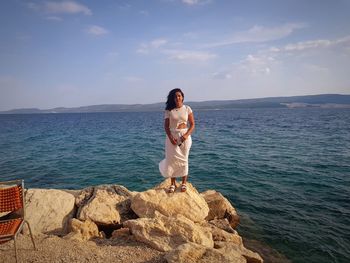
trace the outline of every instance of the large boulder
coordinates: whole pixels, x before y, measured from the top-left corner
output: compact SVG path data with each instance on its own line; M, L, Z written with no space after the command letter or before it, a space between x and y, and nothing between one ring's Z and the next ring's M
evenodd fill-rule
M51 189L28 189L25 196L26 210L25 216L29 223L34 234L39 233L66 233L68 221L73 217L75 210L75 197L71 194L61 190ZM28 233L27 227L23 232Z
M204 198L207 203L209 207L209 213L207 217L205 219L209 221L215 219L220 219L227 218L231 226L234 228L239 224L239 216L236 211L235 209L227 199L220 193L214 190L208 190L200 194Z
M84 221L89 219L99 225L115 225L120 223L126 219L130 219L130 198L133 194L129 190L122 186L114 185L103 185L95 187L90 187L82 190L80 194L76 198L76 204L79 208L78 207L77 218L80 220Z
M205 200L190 183L187 183L187 191L182 193L178 187L174 193L168 193L168 189L170 185L170 181L169 178L153 189L138 193L131 199L131 209L140 217L153 217L156 211L157 211L166 216L174 216L180 214L195 222L201 222L208 216L209 208Z
M231 226L229 222L226 218L222 218L224 219L214 219L207 222L229 233L236 233L236 232Z
M238 252L235 251L229 254L225 254L217 249L207 247L197 244L191 243L187 243L179 246L175 249L169 252L165 255L165 259L166 259L168 263L234 263L246 263L246 259Z
M230 257L232 257L236 255L236 254L240 254L245 258L247 263L262 263L264 262L261 256L257 253L245 248L243 244L238 244L231 242L215 242L215 248L222 253Z
M128 227L136 240L145 243L158 250L163 251L168 251L175 248L179 245L189 242L197 243L207 247L213 247L212 235L209 228L204 227L197 225L192 221L181 215L177 215L170 217L165 216L155 211L155 216L152 218L139 218L134 220L130 220L123 223L124 227Z
M228 232L218 227L213 224L205 222L200 225L210 228L213 237L213 241L217 241L232 242L236 244L243 244L242 238L239 235L237 231L233 230L235 232Z
M72 220L71 218L69 225L69 229L70 233L63 238L68 239L72 239L80 241L86 241L94 237L98 237L102 238L103 236L99 231L97 225L89 219L84 222L81 221L75 218L73 218Z

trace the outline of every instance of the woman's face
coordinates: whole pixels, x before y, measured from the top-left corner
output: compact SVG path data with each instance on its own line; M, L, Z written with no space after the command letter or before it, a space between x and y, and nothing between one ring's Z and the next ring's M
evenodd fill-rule
M176 92L175 95L175 103L177 107L182 106L183 102L183 97L181 93L182 92Z

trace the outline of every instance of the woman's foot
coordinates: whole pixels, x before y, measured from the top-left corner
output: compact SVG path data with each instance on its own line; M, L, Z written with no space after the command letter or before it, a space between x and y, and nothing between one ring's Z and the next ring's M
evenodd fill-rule
M168 193L174 193L175 191L176 186L175 185L171 185L168 190Z
M186 192L187 188L186 184L184 183L182 183L181 188L181 192Z

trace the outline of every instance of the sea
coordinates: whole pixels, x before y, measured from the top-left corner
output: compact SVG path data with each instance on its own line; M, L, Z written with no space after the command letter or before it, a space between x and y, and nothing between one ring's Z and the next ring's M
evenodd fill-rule
M238 211L241 221L238 231L245 239L256 241L282 256L280 262L307 263L350 263L350 109L331 109L311 108L295 109L262 109L194 110L196 129L192 136L193 142L189 159L189 181L201 192L211 188L223 194ZM81 189L92 185L107 184L120 184L133 191L145 191L163 181L158 169L158 164L164 157L165 133L163 127L163 112L114 112L106 113L28 114L0 115L0 180L24 179L26 188ZM268 259L264 262L279 262Z

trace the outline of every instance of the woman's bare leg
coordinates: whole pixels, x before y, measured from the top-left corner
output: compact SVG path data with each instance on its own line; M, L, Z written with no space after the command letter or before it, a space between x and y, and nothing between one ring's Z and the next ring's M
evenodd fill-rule
M171 184L168 190L168 193L174 193L176 189L176 178L171 178Z
M185 192L187 189L186 184L187 180L187 176L183 176L182 179L181 192Z

